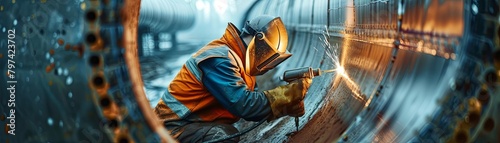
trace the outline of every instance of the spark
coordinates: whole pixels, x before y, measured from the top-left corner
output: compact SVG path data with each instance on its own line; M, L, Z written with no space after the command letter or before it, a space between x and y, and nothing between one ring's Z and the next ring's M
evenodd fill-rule
M327 56L331 59L332 63L334 66L334 68L329 70L322 71L326 73L331 72L335 72L336 74L335 78L339 78L344 79L345 83L346 83L348 88L352 91L354 98L355 98L361 101L365 102L365 98L361 95L359 85L351 79L343 65L341 63L339 59L339 46L337 42L333 47L329 41L330 35L328 32L328 28L325 26L326 31L323 31L323 37L318 38L322 41L323 48L324 47L327 51L325 52ZM347 49L343 46L343 50ZM346 43L348 42L343 42Z

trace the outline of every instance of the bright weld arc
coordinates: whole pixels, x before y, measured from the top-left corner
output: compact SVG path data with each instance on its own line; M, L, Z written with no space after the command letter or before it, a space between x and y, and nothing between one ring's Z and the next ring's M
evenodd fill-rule
M366 102L365 99L361 96L359 91L360 91L359 87L350 77L343 66L341 64L339 60L338 51L337 53L338 47L337 49L333 49L333 48L328 40L329 36L328 30L326 26L325 25L326 30L322 32L323 38L320 38L320 41L322 41L324 46L327 50L331 50L330 52L326 52L327 56L331 59L335 67L334 69L326 70L322 71L325 72L335 72L345 80L347 84L348 88L350 88L355 98L366 103L365 106L369 105L370 100Z

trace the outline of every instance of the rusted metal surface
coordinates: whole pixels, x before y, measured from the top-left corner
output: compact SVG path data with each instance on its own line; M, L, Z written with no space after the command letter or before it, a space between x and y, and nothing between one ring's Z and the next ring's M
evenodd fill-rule
M169 134L169 133L163 126L159 121L158 117L154 114L145 93L144 89L144 85L140 68L138 52L137 53L138 45L137 43L138 35L139 13L141 2L140 0L126 0L121 12L122 23L124 27L123 38L122 44L125 50L124 56L128 70L131 82L131 86L135 100L139 107L145 120L150 128L159 136L162 142L176 142Z

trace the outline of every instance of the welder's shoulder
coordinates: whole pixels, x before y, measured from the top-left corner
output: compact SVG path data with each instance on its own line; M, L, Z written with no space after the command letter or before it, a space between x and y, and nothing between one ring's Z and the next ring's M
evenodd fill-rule
M220 45L222 46L212 47L205 47L201 49L200 49L199 53L195 54L193 57L197 63L199 63L208 59L217 58L218 60L216 61L221 62L223 61L230 62L232 65L237 66L240 60L232 50L228 47L224 45Z

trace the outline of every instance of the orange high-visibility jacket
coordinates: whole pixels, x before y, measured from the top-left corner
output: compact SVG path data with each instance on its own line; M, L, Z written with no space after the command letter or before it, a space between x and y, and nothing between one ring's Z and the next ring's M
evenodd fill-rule
M244 66L245 53L240 47L244 46L239 36L239 31L229 22L224 35L220 39L212 41L193 55L183 66L180 71L171 83L162 98L158 103L154 110L162 123L172 123L179 122L179 126L187 122L214 122L230 124L236 122L241 117L247 117L251 120L262 120L260 119L255 119L255 115L248 117L249 114L255 114L249 112L261 112L259 118L264 114L270 114L271 112L268 101L263 92L254 91L256 85L254 76L250 76L245 73ZM218 82L222 85L216 85L220 91L213 91L214 95L210 92L204 83L203 77L207 79L214 78L209 74L204 75L199 65L204 61L208 61L221 58L222 64L217 64L212 68L220 68L226 72L232 72L238 77L232 76L227 78L233 78L242 79L234 83L230 83ZM219 67L223 65L225 60L232 68ZM238 86L238 90L230 89L234 86ZM224 96L223 100L215 98L220 96ZM245 91L241 91L242 86L246 87ZM239 94L234 96L231 94Z

